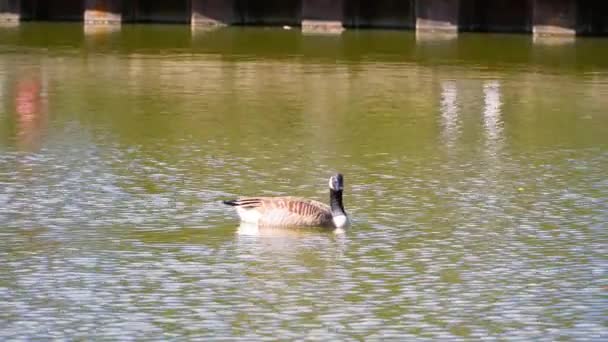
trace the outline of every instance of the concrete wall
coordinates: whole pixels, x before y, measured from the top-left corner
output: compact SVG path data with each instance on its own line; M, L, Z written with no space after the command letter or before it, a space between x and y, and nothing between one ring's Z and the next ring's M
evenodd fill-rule
M338 33L342 31L344 26L345 10L345 3L349 0L302 0L302 21L301 23L303 32L329 32Z
M237 24L241 18L237 15L236 2L234 1L218 0L191 0L191 8L192 12L191 17L191 22L193 26L226 25Z
M415 29L429 32L438 31L455 33L459 31L502 32L532 32L536 35L574 35L579 34L608 35L608 0L170 0L0 0L0 22L16 22L20 20L61 20L84 21L88 24L131 22L166 22L199 25L217 24L234 25L279 25L302 26L304 30L311 27L340 33L343 28L370 28Z
M577 31L577 1L573 0L533 0L533 13L532 17L533 23L533 33L536 35L574 35Z
M21 11L20 12L21 5L20 0L0 0L0 23L17 23L20 21Z
M85 7L84 20L86 24L119 24L122 22L123 4L123 0L85 0Z
M416 29L420 31L444 31L454 32L459 31L461 6L462 4L461 0L436 0L430 1L426 0L417 0L415 12L416 14Z

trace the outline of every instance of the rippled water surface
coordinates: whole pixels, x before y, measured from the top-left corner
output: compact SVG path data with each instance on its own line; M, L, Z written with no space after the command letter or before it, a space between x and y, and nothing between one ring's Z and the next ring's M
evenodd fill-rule
M160 340L231 337L244 339L392 340L437 339L602 340L608 335L608 40L590 39L536 41L527 36L462 34L458 37L427 37L395 32L347 32L339 36L302 35L299 31L230 28L213 31L192 31L186 26L125 26L115 32L84 31L79 24L28 24L0 30L0 340L117 339ZM299 195L326 201L328 176L337 170L346 175L345 205L355 224L343 234L304 230L257 229L240 225L234 212L219 201L239 195Z

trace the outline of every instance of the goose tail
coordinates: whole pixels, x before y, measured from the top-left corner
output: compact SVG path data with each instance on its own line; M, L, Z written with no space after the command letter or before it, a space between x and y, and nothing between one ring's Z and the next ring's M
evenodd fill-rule
M229 206L237 206L239 205L237 201L238 200L223 200L222 203Z

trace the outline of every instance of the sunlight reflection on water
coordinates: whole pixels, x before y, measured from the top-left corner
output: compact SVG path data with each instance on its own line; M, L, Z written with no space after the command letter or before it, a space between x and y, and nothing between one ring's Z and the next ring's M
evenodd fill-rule
M566 74L541 73L520 68L487 70L450 65L374 61L375 56L336 62L298 55L237 58L214 54L155 53L144 50L86 55L23 54L1 55L0 132L0 339L166 339L228 337L240 339L471 339L488 338L528 340L599 339L605 332L608 200L606 114L608 82ZM220 203L237 195L299 195L325 201L327 176L338 169L346 176L345 205L355 224L341 234L315 231L264 229L240 225L235 214ZM443 43L437 40L422 48L441 48ZM347 38L333 38L332 44L343 44Z

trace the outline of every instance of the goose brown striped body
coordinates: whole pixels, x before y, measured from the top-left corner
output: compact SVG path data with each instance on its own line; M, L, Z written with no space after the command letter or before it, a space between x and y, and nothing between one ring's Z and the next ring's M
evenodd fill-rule
M277 197L241 197L235 200L228 201L224 201L225 204L236 207L237 213L243 222L256 224L260 226L291 227L311 227L342 228L348 224L348 219L344 210L342 202L343 180L342 175L331 176L329 183L330 191L330 206L314 200L298 197L289 196Z

